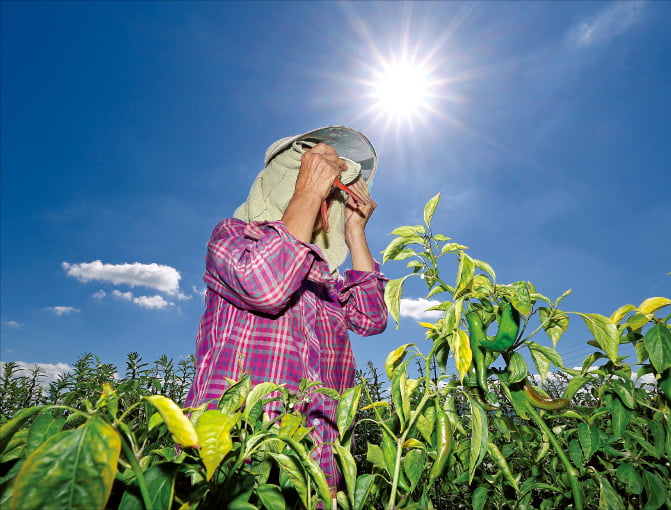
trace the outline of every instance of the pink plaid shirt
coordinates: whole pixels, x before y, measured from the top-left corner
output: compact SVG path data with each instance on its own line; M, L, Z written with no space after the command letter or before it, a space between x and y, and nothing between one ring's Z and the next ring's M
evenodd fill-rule
M318 246L300 242L290 234L282 222L246 222L231 218L219 222L209 240L204 279L207 285L206 308L200 323L196 341L197 372L184 405L194 407L219 398L227 386L225 377L237 379L244 373L249 374L253 384L267 381L285 384L288 389L295 391L301 378L317 381L340 392L354 385L355 364L347 329L367 337L382 332L387 324L387 311L383 297L385 280L376 262L373 272L348 270L343 277L333 278ZM319 393L313 393L304 410L309 425L315 425L313 437L317 445L337 440L336 414L337 402ZM330 448L319 447L316 454L325 472L337 480L338 475ZM209 407L216 408L216 401Z

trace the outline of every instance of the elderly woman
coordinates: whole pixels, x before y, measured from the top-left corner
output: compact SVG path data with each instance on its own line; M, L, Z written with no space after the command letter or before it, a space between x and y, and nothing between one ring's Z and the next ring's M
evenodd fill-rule
M354 385L355 363L347 330L366 336L382 333L387 324L387 310L383 299L385 279L371 255L366 238L365 227L377 204L369 197L367 185L375 172L377 160L373 147L364 135L350 128L335 126L280 140L267 149L264 168L254 182L247 201L235 211L234 217L223 220L215 228L208 244L204 280L207 285L206 308L200 323L196 341L197 372L185 404L194 408L208 401L213 409L227 386L226 378L236 379L247 373L254 385L266 381L283 384L290 390L297 390L301 378L317 381L340 392ZM339 476L329 443L338 439L335 415L338 403L320 393L312 393L302 410L310 426L314 426L312 436L317 446L314 454L333 487L339 483ZM336 269L345 261L349 250L352 267L341 276ZM278 408L271 405L265 409L272 414Z

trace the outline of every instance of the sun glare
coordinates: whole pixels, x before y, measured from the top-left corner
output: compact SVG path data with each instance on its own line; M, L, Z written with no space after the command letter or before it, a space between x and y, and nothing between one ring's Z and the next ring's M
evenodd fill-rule
M406 61L394 63L385 66L383 70L378 72L373 83L373 97L376 103L375 108L383 112L390 117L400 119L408 119L419 114L427 108L431 93L432 78L430 72L421 65Z

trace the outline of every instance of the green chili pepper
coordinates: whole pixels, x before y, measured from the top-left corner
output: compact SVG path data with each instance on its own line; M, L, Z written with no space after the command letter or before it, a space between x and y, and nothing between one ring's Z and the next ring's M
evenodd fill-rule
M447 465L450 454L452 439L450 423L446 413L440 404L438 396L434 399L436 412L435 414L436 428L437 454L429 474L430 478L428 483L430 484L437 480L443 473Z
M485 394L489 392L487 381L487 366L485 362L485 354L480 346L482 341L486 338L483 326L482 320L476 312L471 311L466 316L469 327L469 331L470 345L472 353L473 362L476 372L476 376L478 384Z
M524 393L531 405L537 408L547 410L556 410L564 408L570 404L570 400L565 398L550 399L544 396L534 389L527 379L524 379L523 384Z
M500 308L500 313L498 330L496 335L492 340L485 338L480 343L481 347L496 352L502 352L512 347L519 333L520 327L520 316L518 311L512 306L510 302L505 301Z
M658 383L658 387L665 395L667 399L671 402L671 368L667 368L660 376Z

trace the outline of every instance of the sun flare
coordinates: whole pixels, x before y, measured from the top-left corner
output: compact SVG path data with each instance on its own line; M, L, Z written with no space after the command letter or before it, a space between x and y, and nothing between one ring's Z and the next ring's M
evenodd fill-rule
M372 89L371 93L374 103L373 109L392 120L411 120L418 117L431 108L431 100L434 93L435 79L432 75L431 70L421 63L408 60L395 61L383 63L381 69L375 72L371 83Z

